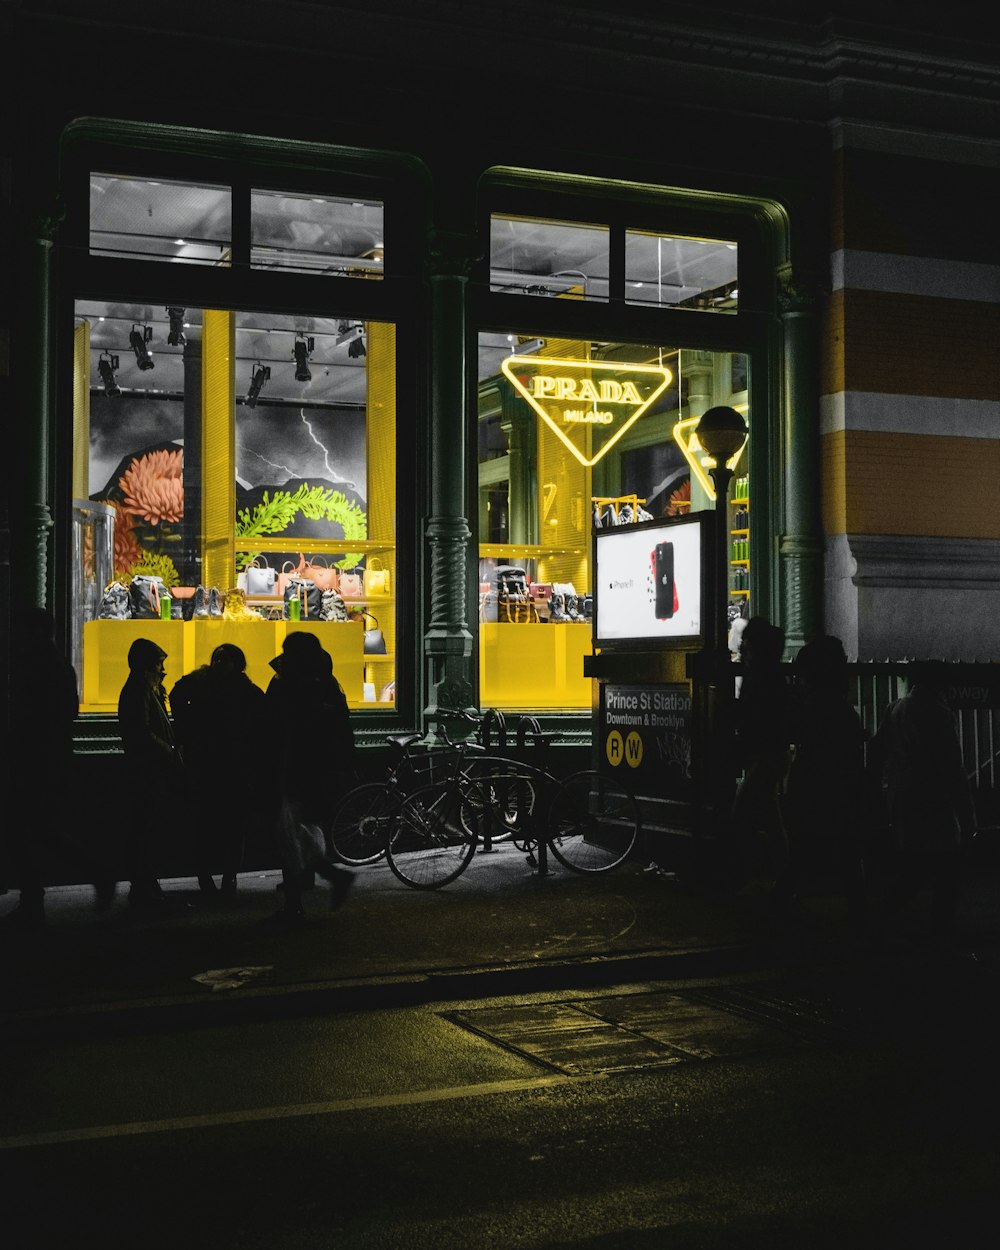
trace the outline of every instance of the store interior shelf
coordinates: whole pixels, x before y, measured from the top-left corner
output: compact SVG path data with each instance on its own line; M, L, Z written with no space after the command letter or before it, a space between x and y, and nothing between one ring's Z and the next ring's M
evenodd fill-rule
M750 564L750 560L731 560L729 564L736 566L741 566L749 568Z
M747 527L742 529L733 529L729 532L733 535L749 535L750 531Z
M729 596L749 597L750 593L749 589L729 589Z
M535 544L480 544L479 549L479 558L512 559L543 559L560 556L574 556L581 557L586 554L583 548L567 548Z
M394 539L333 539L284 535L276 537L238 537L234 545L235 552L285 552L292 551L319 554L341 555L347 553L375 554L393 551L396 545Z

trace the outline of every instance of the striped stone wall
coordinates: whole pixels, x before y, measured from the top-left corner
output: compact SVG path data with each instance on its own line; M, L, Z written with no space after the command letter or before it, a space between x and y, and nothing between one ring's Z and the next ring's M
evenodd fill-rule
M836 132L830 299L826 311L821 392L822 496L826 551L824 596L826 628L842 637L849 654L863 660L937 656L955 660L1000 659L1000 235L995 208L1000 176L1000 144L936 144L933 137L847 126Z

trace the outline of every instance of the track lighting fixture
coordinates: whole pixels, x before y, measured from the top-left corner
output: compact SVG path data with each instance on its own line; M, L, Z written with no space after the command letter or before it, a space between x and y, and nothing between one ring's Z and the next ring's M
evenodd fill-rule
M109 397L117 397L121 395L121 390L117 383L115 374L119 366L119 357L105 351L100 354L98 362L98 370L104 386L105 395Z
M138 366L141 371L151 370L155 367L155 363L146 345L152 340L152 328L146 324L141 329L133 325L129 338L131 346L135 354Z
M168 346L184 346L186 342L183 319L185 313L185 309L168 305L165 310L169 318L169 332L167 338Z
M255 407L261 390L266 382L270 379L271 371L269 366L262 366L258 360L255 364L248 393L245 401L248 407Z
M294 346L294 355L296 363L295 380L301 382L308 382L312 380L312 375L308 365L308 359L314 348L314 338L297 335Z
M348 356L353 359L363 358L366 354L366 350L364 340L360 332L356 337L351 340L348 345Z

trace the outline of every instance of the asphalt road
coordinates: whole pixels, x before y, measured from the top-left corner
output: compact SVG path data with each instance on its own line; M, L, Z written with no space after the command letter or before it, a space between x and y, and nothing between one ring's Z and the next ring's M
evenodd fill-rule
M942 965L937 981L908 981L905 967L874 974L839 972L602 987L582 993L554 993L61 1042L55 1038L1 1046L5 1089L0 1146L4 1231L10 1245L45 1247L66 1244L242 1250L329 1247L429 1250L476 1247L795 1247L977 1247L995 1243L998 1098L991 1027L996 975L965 965Z

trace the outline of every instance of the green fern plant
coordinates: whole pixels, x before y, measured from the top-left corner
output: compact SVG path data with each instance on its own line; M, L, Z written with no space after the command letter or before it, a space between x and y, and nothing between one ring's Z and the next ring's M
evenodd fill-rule
M180 580L176 565L168 556L150 552L141 549L141 559L133 563L128 570L128 582L137 575L151 575L161 577L166 587L171 588L179 585Z
M362 508L339 491L303 483L294 493L278 490L271 496L265 491L259 504L252 509L237 509L236 536L242 539L283 533L300 512L309 519L323 519L340 524L343 529L345 541L367 538L367 515ZM353 568L358 564L363 553L349 553L336 563L338 568ZM242 571L260 552L242 552L237 554L237 567Z

